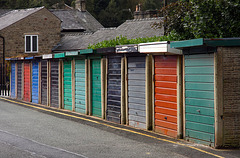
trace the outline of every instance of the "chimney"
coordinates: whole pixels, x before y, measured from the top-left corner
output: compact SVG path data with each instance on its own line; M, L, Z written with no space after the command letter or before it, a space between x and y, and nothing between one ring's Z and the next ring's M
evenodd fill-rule
M138 8L139 10L138 5L136 5L136 11L135 9L136 12L139 11Z
M136 5L136 11L134 13L134 19L140 19L149 18L158 17L159 16L157 10L153 10L141 11L141 4L137 4L139 5Z
M75 9L77 9L83 12L87 11L86 10L86 4L85 0L76 0L75 3Z
M136 11L134 13L134 19L143 19L144 17L144 13L145 12L141 11L141 4L137 4L139 5L136 5Z

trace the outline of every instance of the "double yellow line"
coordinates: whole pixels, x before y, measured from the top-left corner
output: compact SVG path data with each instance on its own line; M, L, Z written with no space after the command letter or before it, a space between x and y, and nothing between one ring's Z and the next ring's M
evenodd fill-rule
M10 102L26 106L37 109L53 113L78 119L90 122L97 124L106 126L111 128L120 130L129 132L140 135L155 139L166 142L183 146L193 149L206 154L220 158L224 158L223 156L217 155L207 151L205 151L201 149L181 143L165 139L156 137L154 136L142 133L127 129L117 127L104 123L103 123L89 119L84 118L68 114L67 114L60 112L39 107L28 104L15 101L5 98L1 98L0 96L0 99Z

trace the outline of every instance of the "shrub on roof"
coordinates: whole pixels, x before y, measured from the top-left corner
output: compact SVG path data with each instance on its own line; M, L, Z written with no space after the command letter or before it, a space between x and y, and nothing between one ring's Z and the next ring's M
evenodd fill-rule
M122 45L135 44L151 42L164 41L176 41L180 39L173 33L167 36L159 36L149 37L141 38L129 39L125 36L118 36L114 39L110 40L105 40L101 42L94 44L89 44L88 49L95 49L102 48L115 47L117 45Z

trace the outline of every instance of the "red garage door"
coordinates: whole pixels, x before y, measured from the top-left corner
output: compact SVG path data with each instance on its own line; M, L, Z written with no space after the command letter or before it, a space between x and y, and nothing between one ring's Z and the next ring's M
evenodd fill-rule
M155 131L160 133L166 135L173 137L177 137L177 56L155 56Z
M30 102L31 100L31 94L30 96L31 90L30 86L31 84L30 66L30 62L24 62L24 101L26 101Z

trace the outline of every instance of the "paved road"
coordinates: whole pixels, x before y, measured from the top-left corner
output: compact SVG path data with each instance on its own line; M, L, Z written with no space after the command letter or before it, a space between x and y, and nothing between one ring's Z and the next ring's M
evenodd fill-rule
M112 128L108 126L101 125L87 121L72 119L68 117L50 113L35 109L7 102L0 99L0 157L7 158L11 157L24 158L40 158L45 157L68 158L73 158L77 157L82 158L86 157L93 158L106 158L111 157L116 158L120 157L124 158L128 157L139 158L143 157L160 158L175 157L179 158L186 157L214 157L219 155L226 157L240 157L240 153L239 150L229 151L217 151L210 148L193 144L186 144L192 147L203 150L203 152L184 146L151 138L127 131L124 131ZM164 137L160 139L166 139L170 141L176 141ZM210 153L216 154L214 156L208 154Z

